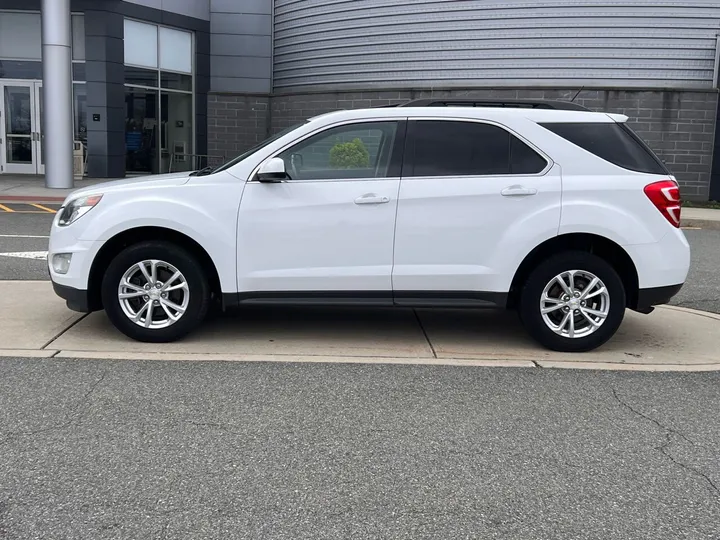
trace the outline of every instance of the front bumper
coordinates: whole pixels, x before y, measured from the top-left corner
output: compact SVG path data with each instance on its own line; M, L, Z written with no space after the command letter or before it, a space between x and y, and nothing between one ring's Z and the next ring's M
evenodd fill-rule
M57 295L65 300L68 308L74 311L85 313L88 313L96 310L98 308L93 308L91 304L89 295L87 290L82 290L52 282L54 291Z

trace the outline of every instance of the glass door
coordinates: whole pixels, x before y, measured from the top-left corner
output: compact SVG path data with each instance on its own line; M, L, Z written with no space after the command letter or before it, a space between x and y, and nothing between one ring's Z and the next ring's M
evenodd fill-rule
M34 83L35 126L34 159L36 166L37 174L45 174L44 155L44 132L42 128L43 110L43 89L41 81Z
M37 116L35 108L35 97L34 82L5 82L0 85L0 91L2 95L0 114L0 123L2 127L0 134L0 148L2 152L1 161L3 172L37 174L36 148L37 128L36 130Z

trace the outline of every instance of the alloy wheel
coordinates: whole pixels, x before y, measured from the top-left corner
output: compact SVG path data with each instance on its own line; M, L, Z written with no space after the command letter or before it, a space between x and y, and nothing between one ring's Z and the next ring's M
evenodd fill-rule
M600 328L609 315L610 303L610 295L604 283L596 276L590 272L581 270L568 270L557 275L548 282L542 293L540 301L540 309L543 320L550 329L557 334L567 338L580 338L590 335Z
M165 328L174 324L181 318L187 309L190 297L190 293L187 281L183 274L174 266L164 261L152 259L138 262L134 264L123 274L118 287L118 300L125 315L138 326L151 329L158 329Z

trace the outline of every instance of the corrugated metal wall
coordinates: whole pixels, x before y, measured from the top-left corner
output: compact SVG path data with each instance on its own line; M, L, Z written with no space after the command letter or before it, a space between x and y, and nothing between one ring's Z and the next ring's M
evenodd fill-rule
M573 86L641 88L710 88L713 83L716 42L720 27L720 0L671 1L667 0L608 1L557 0L553 1L415 0L275 0L274 39L274 87L286 91L316 88L353 88L505 86Z

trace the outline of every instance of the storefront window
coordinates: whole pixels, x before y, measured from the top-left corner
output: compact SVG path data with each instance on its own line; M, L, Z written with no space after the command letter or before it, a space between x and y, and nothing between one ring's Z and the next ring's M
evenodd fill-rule
M194 127L192 55L192 33L130 20L125 20L126 144L126 172L131 173L160 173L191 170L196 169L194 151Z
M127 87L125 95L126 109L125 141L126 147L126 173L133 173L154 174L158 173L157 147L158 131L158 91Z
M86 84L73 84L74 116L74 127L75 139L87 144L87 101Z
M187 171L196 168L192 155L193 125L193 117L192 96L189 94L161 92L162 126L163 126L162 171Z
M0 140L0 161L9 164L23 164L14 171L19 173L44 174L43 85L41 14L36 11L0 11L0 97L11 89L14 93L10 102L0 98L0 118L7 116L15 123L28 121L32 126L30 135L7 136ZM74 139L87 143L86 79L84 15L80 14L71 14ZM19 108L17 101L16 90L22 92L27 103Z

